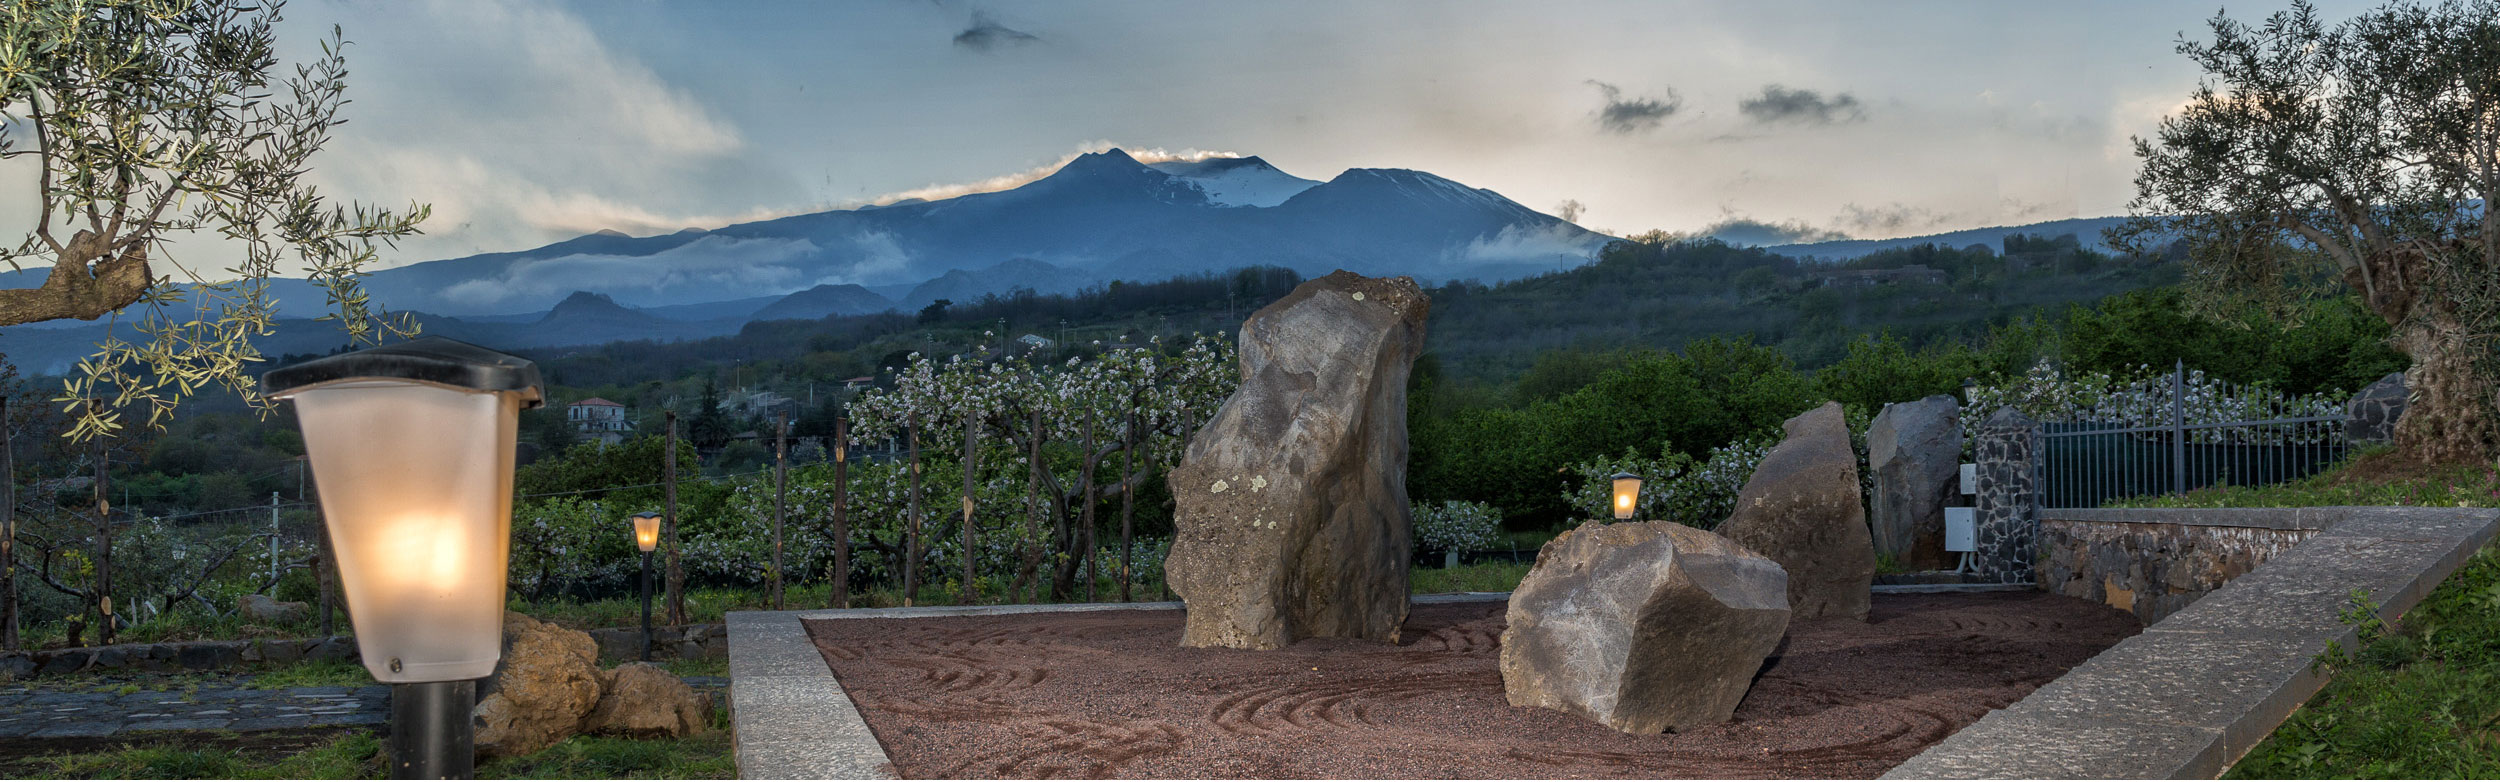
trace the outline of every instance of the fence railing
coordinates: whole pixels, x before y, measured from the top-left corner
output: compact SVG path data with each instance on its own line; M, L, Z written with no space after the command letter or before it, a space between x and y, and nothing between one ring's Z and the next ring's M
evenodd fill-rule
M2216 381L2177 365L2173 372L2122 390L2083 411L2075 419L2041 424L2040 458L2036 462L2041 507L2095 507L2117 499L2184 492L2219 485L2254 486L2285 482L2311 475L2342 459L2348 452L2341 402L2325 397L2292 397L2266 388Z

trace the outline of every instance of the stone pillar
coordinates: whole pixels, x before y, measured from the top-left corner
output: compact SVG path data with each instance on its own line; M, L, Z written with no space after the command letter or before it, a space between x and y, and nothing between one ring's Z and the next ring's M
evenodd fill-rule
M2037 423L2008 406L1993 414L1980 428L1976 440L1977 493L1975 499L1976 543L1975 561L1983 578L1999 583L2024 583L2033 582L2039 527L2038 474L2035 466L2040 453L2040 435Z

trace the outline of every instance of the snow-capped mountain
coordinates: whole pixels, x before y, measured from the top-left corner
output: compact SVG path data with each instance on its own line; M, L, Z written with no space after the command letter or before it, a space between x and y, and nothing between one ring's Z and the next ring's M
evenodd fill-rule
M956 298L1023 287L1066 288L1114 279L1149 280L1263 264L1290 267L1312 276L1343 268L1368 274L1497 280L1555 268L1558 256L1582 262L1610 239L1499 196L1418 171L1355 168L1325 183L1292 176L1255 157L1143 164L1119 149L1081 155L1048 176L1012 189L930 201L904 202L647 237L601 232L530 250L428 262L372 273L365 283L376 299L392 309L469 317L543 311L577 290L606 294L622 305L641 308L781 296L821 286L854 284L878 291L907 290L959 271L971 275L942 286ZM1062 272L1073 285L1041 285L1027 275L980 274L1009 261L1030 261ZM921 297L884 294L906 305ZM298 298L318 307L320 296Z

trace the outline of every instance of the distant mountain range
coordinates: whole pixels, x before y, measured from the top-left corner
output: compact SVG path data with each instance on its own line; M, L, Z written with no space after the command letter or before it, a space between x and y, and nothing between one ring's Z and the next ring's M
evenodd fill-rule
M1499 281L1581 265L1612 239L1486 191L1413 169L1350 169L1325 182L1291 176L1256 156L1142 163L1118 148L1079 156L1047 176L1011 189L930 201L914 200L646 237L603 231L532 249L420 263L372 272L363 284L390 311L414 313L428 332L510 348L583 345L633 339L678 340L734 333L747 322L917 310L938 299L966 302L1019 289L1058 294L1118 280L1150 281L1257 265L1284 266L1313 277L1341 268L1368 274ZM55 373L94 349L101 326L57 322L14 328L0 335L0 352L29 373ZM1831 242L1770 248L1784 254L1839 260L1918 241L1998 243L2006 232L2073 233L2093 245L2108 218L1890 240ZM287 320L323 315L324 292L305 280L273 279L270 286ZM263 353L326 352L338 339L328 324L304 324L262 342ZM44 269L0 275L0 288L40 285Z

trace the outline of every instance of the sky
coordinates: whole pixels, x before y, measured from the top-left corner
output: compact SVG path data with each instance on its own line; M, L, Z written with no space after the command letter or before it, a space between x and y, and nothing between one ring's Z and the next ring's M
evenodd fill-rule
M647 0L294 0L279 31L282 54L306 60L335 24L349 41L349 117L311 175L326 194L388 206L431 203L427 233L386 254L383 266L528 248L603 229L645 235L1014 183L1085 150L1254 154L1297 176L1325 180L1351 167L1411 167L1498 192L1528 206L1613 233L1747 229L1760 241L1886 237L2124 213L2136 164L2130 143L2187 100L2198 74L2174 49L2181 34L2200 35L2217 5L2174 2L1357 2L1164 3L1098 0L665 3ZM0 188L0 210L23 216L26 187ZM2321 15L2340 20L2363 6L2327 1ZM2279 9L2271 4L2232 8L2242 19Z

